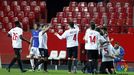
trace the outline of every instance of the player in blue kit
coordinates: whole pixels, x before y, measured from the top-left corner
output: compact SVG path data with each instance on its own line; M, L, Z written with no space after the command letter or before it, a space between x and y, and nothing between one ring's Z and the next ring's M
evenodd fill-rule
M39 59L40 55L39 48L38 50L39 42L39 36L38 38L40 30L39 29L39 24L35 23L33 26L33 30L30 32L32 32L32 36L30 42L31 40L31 43L29 47L30 53L27 57L28 58L30 58L30 61L32 69L32 71L35 66L34 62L35 64L35 60L33 59ZM38 68L38 70L41 70L41 65L39 65Z

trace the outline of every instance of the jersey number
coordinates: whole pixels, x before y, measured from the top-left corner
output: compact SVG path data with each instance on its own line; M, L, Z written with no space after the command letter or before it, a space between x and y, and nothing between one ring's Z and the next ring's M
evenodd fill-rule
M13 40L16 40L18 38L17 33L13 33Z
M104 48L104 50L107 54L108 52L108 48Z
M76 41L76 33L73 38L74 41Z
M90 43L96 43L96 36L89 36L90 40Z

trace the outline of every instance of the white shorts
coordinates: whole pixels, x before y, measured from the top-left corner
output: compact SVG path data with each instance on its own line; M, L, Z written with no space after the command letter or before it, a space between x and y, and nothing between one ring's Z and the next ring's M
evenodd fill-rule
M30 51L30 55L34 55L36 57L40 56L40 54L39 49L35 47L31 47Z

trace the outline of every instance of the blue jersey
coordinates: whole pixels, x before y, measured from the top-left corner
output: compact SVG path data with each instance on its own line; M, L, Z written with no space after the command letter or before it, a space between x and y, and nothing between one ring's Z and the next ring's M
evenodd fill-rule
M32 30L32 47L38 47L39 45L39 37L38 37L40 30Z

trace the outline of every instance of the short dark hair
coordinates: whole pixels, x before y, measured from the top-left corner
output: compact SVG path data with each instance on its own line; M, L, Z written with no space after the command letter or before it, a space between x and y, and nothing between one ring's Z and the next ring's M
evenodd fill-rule
M69 26L72 28L74 28L74 22L69 22Z
M107 32L107 27L105 25L102 29L106 32Z
M19 21L15 21L15 26L17 27L21 27L21 25Z
M119 42L115 42L115 44L119 45Z
M95 30L99 32L101 36L102 35L103 36L104 35L100 28L98 26Z
M95 28L95 24L92 20L90 23L92 31L93 30L95 30L96 26Z

